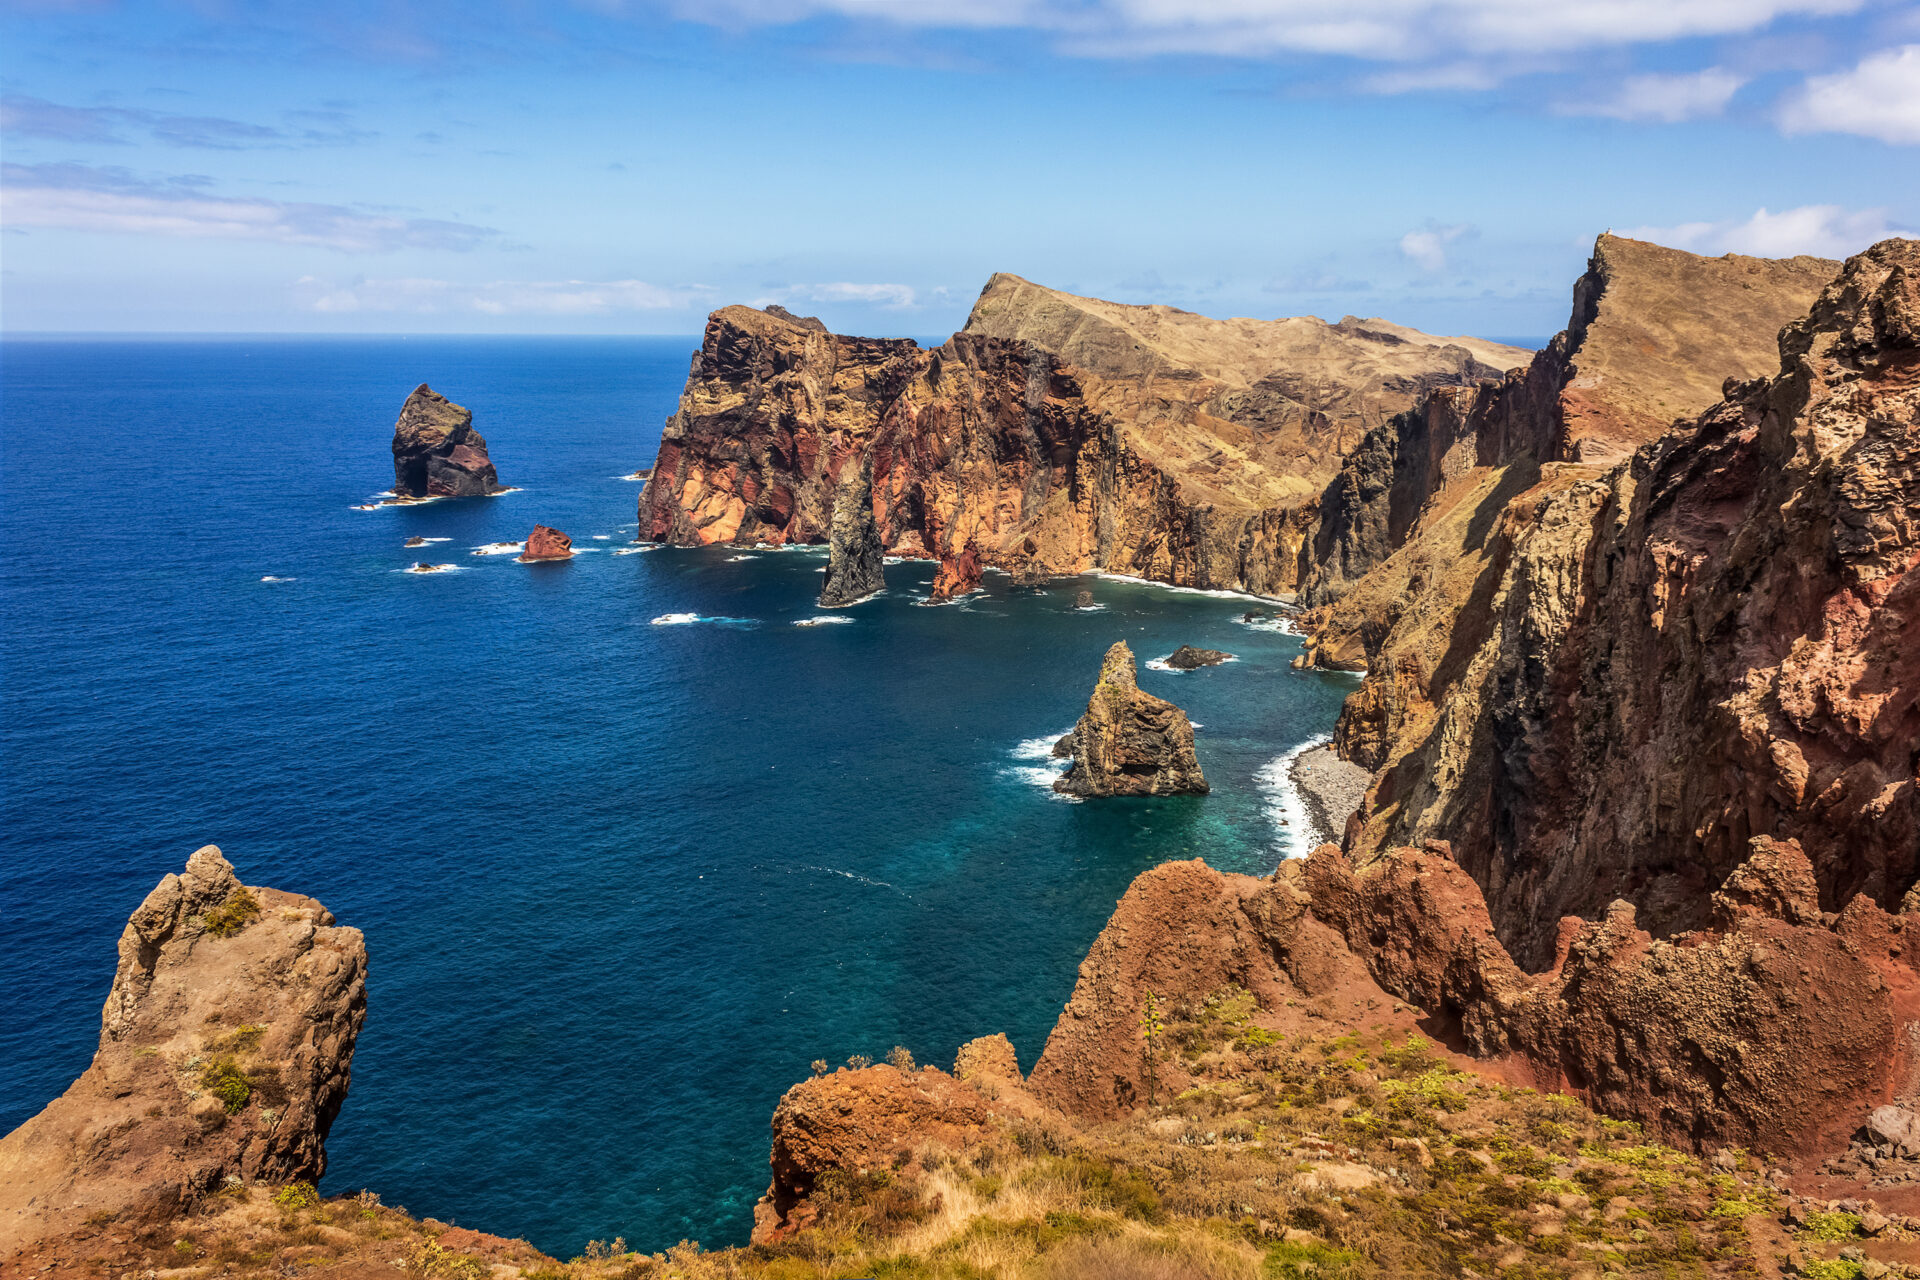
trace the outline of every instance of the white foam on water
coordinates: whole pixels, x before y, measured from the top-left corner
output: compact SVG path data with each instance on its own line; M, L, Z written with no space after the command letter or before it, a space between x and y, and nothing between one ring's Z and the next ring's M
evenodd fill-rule
M282 583L296 581L294 577L284 577L272 575L265 575L259 580L263 583Z
M1222 589L1206 589L1164 583L1137 577L1100 570L1090 571L1094 577L1143 585L1177 593L1194 594L1221 599L1242 599L1277 605L1290 605L1292 602L1276 597L1262 596L1254 593Z
M743 553L727 557L727 562L733 562L750 561L758 558L751 553Z
M512 493L522 492L524 489L520 487L507 487L481 496L493 497L497 497Z
M354 504L349 508L358 511L374 511L380 509L380 504L376 503L368 503L364 504Z
M1290 619L1283 617L1260 618L1249 621L1244 618L1234 619L1236 624L1252 630L1280 634L1296 634Z
M1081 798L1062 794L1053 790L1053 785L1071 766L1071 759L1052 757L1052 749L1057 740L1070 730L1019 741L1008 754L1015 760L1047 762L1005 766L999 771L1002 775L1043 789L1049 798L1063 802L1078 803Z
M898 894L911 900L911 896L892 884L841 869L803 864L797 869L838 876L866 885L885 889Z
M1030 760L1050 760L1055 759L1052 754L1053 748L1059 739L1072 731L1071 725L1068 729L1050 735L1022 740L1010 753L1015 759Z
M650 477L639 472L612 477L619 481L640 482L644 482Z
M602 541L606 541L611 539L611 535L591 535L593 540Z
M658 544L649 544L616 549L612 553L617 556L624 556L659 550Z
M1094 613L1107 611L1108 606L1104 603L1096 602L1095 603L1083 606L1072 606L1067 611L1073 613Z
M699 623L750 627L758 625L757 620L722 616L705 616L694 613L671 613L658 616L651 620L651 625L660 626L687 625Z
M1304 797L1291 776L1291 766L1303 753L1331 742L1330 734L1319 734L1285 752L1258 770L1254 778L1265 798L1265 809L1274 826L1274 847L1283 860L1306 857L1318 843Z
M445 543L451 541L451 537L423 537L421 541L428 544Z
M1144 665L1147 669L1177 674L1186 674L1183 669L1173 667L1163 659L1154 658L1147 661Z
M464 571L463 567L456 564L429 564L425 562L416 562L416 564L392 572L426 575L445 573L454 573Z
M800 627L809 627L825 625L834 625L851 624L856 620L851 617L834 615L834 616L823 615L795 620L792 625Z
M525 542L495 542L471 548L471 555L482 556L511 555L520 554L525 548Z

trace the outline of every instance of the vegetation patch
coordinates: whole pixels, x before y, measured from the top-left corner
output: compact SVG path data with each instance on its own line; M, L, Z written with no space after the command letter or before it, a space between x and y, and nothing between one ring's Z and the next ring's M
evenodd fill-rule
M202 915L202 924L208 933L221 938L229 938L241 932L261 915L261 906L250 889L241 885L218 907Z

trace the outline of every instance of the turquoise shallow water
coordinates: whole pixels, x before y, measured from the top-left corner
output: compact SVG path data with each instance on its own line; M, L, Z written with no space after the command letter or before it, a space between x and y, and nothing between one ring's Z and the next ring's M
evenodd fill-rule
M369 937L370 1008L349 1098L330 1140L329 1191L371 1187L412 1211L529 1239L562 1256L617 1233L639 1247L743 1241L764 1182L772 1105L812 1060L907 1048L942 1065L971 1036L1005 1030L1031 1067L1093 937L1135 873L1172 857L1261 873L1302 840L1279 822L1274 760L1331 726L1349 679L1288 669L1297 641L1239 621L1249 602L1091 577L1018 593L1000 576L961 606L923 607L930 567L890 566L890 592L811 627L821 554L628 549L638 486L617 477L647 463L683 378L692 340L10 342L0 348L4 464L0 874L0 1130L25 1120L87 1064L125 915L198 844L219 843L246 879L313 894ZM1190 710L1211 797L1075 804L1051 795L1044 748L1082 709L1103 650L1124 637L1144 661L1185 642L1232 651L1239 661L1189 674L1142 671L1142 684ZM387 447L398 404L421 379L472 408L511 495L397 509L353 510L392 479ZM586 553L565 565L523 566L469 549L523 536L536 520L566 529ZM461 566L445 576L397 572L421 556ZM1070 608L1080 586L1095 591L1100 611ZM400 546L410 534L447 539L418 552Z

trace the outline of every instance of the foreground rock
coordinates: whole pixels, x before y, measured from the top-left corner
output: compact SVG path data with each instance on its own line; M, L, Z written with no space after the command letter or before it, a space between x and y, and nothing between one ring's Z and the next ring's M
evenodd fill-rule
M160 1222L185 1214L231 1184L317 1180L326 1168L324 1140L347 1091L353 1050L365 1013L366 950L360 931L339 926L318 902L298 895L242 885L218 849L209 845L193 854L182 873L165 877L128 920L93 1062L63 1095L0 1142L0 1258L94 1222Z
M1234 655L1221 651L1197 648L1184 644L1163 660L1167 666L1180 670L1191 670L1206 666L1218 665L1233 659Z
M464 407L453 403L423 383L408 396L396 424L392 447L395 475L393 494L400 499L481 496L502 492L483 437L471 427L472 413Z
M864 457L846 462L837 488L832 512L828 560L818 601L822 607L841 607L862 600L884 588L884 550L873 517L871 460Z
M1053 787L1062 793L1086 797L1204 794L1210 790L1195 756L1192 729L1186 714L1173 704L1139 690L1134 655L1124 642L1117 642L1107 651L1089 706L1072 733L1073 765Z
M849 452L871 460L876 524L888 552L949 562L976 548L981 562L1028 582L1098 568L1171 583L1277 592L1296 587L1318 494L1366 423L1411 405L1426 387L1491 377L1526 353L1469 340L1437 339L1376 323L1214 321L1166 308L1133 308L1073 297L1000 275L984 291L968 327L938 349L837 335L781 311L728 307L714 313L639 504L640 537L679 545L819 542L829 538L835 487Z
M518 558L521 562L556 561L570 559L574 553L571 544L570 536L563 532L543 525L536 525L525 542L523 552Z

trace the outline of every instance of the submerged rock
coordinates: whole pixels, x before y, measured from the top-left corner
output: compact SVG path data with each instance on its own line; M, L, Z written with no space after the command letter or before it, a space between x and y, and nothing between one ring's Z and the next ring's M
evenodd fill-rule
M415 535L407 539L403 545L406 548L417 548L427 545L426 540L423 536Z
M929 599L931 603L944 603L979 589L983 571L983 564L977 547L970 544L959 554L943 558L933 583Z
M93 1062L63 1095L0 1142L0 1257L54 1236L108 1222L164 1221L187 1213L235 1179L273 1184L319 1179L326 1167L324 1140L347 1091L352 1053L365 1013L366 950L360 930L336 926L333 916L311 897L242 885L218 848L208 845L193 854L180 874L168 874L132 915L119 941L119 960Z
M1053 785L1056 791L1078 796L1137 796L1205 793L1210 790L1195 756L1192 727L1181 709L1138 688L1134 655L1124 642L1116 642L1108 651L1088 707L1072 734L1074 763L1068 773Z
M1191 670L1204 666L1218 665L1232 659L1235 655L1221 651L1197 648L1183 644L1164 660L1168 666L1181 670Z
M524 549L519 558L520 562L553 561L570 559L573 554L570 536L563 532L543 525L536 525L524 545Z
M395 473L394 492L396 499L416 499L434 496L484 496L502 491L483 437L471 427L472 413L464 407L453 403L423 383L408 397L397 421L392 446Z
M836 487L829 535L829 557L818 602L821 607L842 607L856 602L884 589L884 550L872 512L872 462L864 455L856 462L849 460Z

